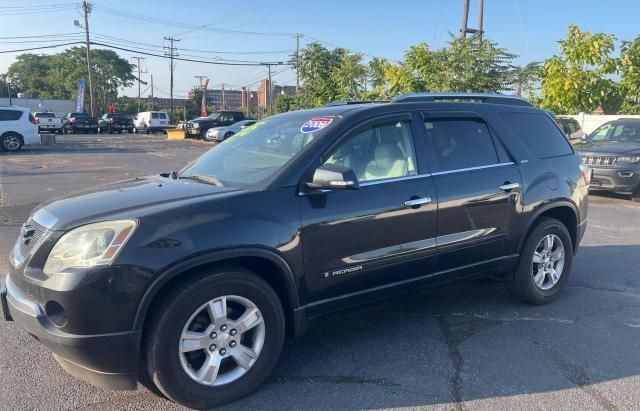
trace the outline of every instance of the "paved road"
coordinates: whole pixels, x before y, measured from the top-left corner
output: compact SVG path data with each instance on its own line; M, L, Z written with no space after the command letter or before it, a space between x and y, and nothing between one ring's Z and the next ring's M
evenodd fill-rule
M328 317L314 324L303 338L288 341L273 377L258 392L233 404L228 408L419 408L456 409L637 409L640 401L640 206L623 198L592 196L589 228L574 263L574 270L562 297L553 304L537 308L512 301L500 284L489 281L468 282L432 289ZM192 141L168 142L159 137L138 136L88 136L62 137L56 147L42 147L14 155L0 154L0 182L2 190L0 213L0 271L6 270L6 256L24 219L38 202L77 189L124 178L179 168L210 146ZM11 323L0 323L0 409L175 409L179 407L141 388L131 392L111 392L95 388L66 375L42 347Z

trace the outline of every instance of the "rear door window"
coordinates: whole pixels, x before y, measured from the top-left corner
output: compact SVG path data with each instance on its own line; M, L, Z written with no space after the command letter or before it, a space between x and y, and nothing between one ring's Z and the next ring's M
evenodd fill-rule
M159 113L151 113L152 115L152 119L159 119L160 117Z
M441 172L493 165L499 163L498 155L490 132L486 124L480 118L426 118L424 123L434 163L433 167L435 171Z
M567 140L550 117L542 113L530 112L500 112L500 116L527 147L536 157L542 159L572 154L573 150Z
M160 119L165 119L166 121L167 117L166 113L162 112L160 113L158 113Z

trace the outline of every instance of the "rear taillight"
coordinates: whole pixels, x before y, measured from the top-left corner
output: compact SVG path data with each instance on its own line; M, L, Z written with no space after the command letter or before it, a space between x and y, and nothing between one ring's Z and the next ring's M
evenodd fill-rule
M71 118L70 121L70 122L74 124L77 123L77 118L73 117L75 118Z
M110 123L114 123L115 119L113 118L109 118L108 121Z
M592 172L592 170L590 168L583 164L581 164L580 167L581 173L586 185L589 185L590 183Z
M40 120L39 118L35 118L35 121L32 123L38 125L40 124Z

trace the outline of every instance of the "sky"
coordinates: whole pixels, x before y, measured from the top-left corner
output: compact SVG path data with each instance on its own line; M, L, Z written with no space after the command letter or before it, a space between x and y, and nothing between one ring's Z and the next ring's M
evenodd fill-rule
M301 47L312 41L318 41L330 48L339 46L365 54L366 59L376 56L398 61L411 45L426 41L434 49L446 45L451 33L458 36L462 18L463 0L325 0L319 1L297 0L94 0L89 25L94 41L102 41L155 54L162 54L163 37L172 36L181 40L176 45L182 58L209 59L216 57L238 61L267 62L285 61L295 49L294 33L302 33ZM486 36L518 56L517 64L543 60L559 52L557 41L565 37L568 25L576 24L583 30L612 33L620 40L630 40L639 34L640 0L485 0L484 25ZM0 51L62 43L82 38L83 30L74 26L74 20L82 21L81 10L75 0L0 0ZM177 61L174 77L174 97L183 97L199 80L193 76L202 75L210 77L210 88L238 88L245 85L255 90L258 81L268 75L266 66L227 66ZM160 57L145 56L142 79L146 81L153 75L156 97L169 97L169 61ZM295 85L295 72L288 68L273 67L275 84ZM2 53L0 57L0 72L5 72L18 53ZM478 0L471 0L469 27L476 27ZM137 84L123 91L127 96L137 96ZM56 35L34 39L11 39L6 37ZM125 59L141 54L116 50ZM50 49L33 53L53 53L63 49ZM149 94L148 87L143 85L143 96Z

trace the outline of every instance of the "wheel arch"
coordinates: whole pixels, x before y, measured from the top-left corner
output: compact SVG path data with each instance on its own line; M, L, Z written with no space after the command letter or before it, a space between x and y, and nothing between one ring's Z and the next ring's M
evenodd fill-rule
M241 249L224 250L199 255L175 265L156 278L144 294L137 310L133 326L134 330L143 330L151 307L160 301L166 293L170 291L173 283L201 275L208 270L223 266L237 266L252 271L261 277L271 285L282 303L284 312L287 332L292 335L298 335L303 331L305 322L303 312L297 309L300 305L296 283L293 273L287 262L275 252L259 248L239 248Z
M5 132L0 135L0 139L8 135L16 135L20 140L21 145L23 146L25 143L24 136L20 133L16 131L10 130ZM0 149L1 152L3 150L1 149Z
M572 243L574 254L577 248L578 230L579 216L577 206L569 201L568 200L558 201L539 207L528 220L526 228L523 232L518 244L518 251L521 252L524 245L531 232L535 227L540 219L545 217L554 218L562 222L565 226L570 235Z

